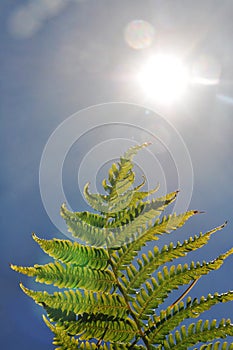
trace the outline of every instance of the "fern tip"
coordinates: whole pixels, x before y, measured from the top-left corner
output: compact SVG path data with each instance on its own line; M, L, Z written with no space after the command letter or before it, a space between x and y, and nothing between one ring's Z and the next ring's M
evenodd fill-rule
M22 282L20 280L19 286L26 295L28 290L25 286L24 286Z
M9 263L9 267L13 270L16 271L17 265L13 265L12 263Z
M221 226L221 228L224 228L228 223L227 219Z
M206 212L205 211L195 210L194 209L194 214L205 214Z
M42 314L42 316L43 320L48 327L52 330L53 326L52 325L48 320L44 314Z
M67 203L63 202L60 208L60 214L62 217L65 212L66 208L66 204Z
M37 242L38 242L39 238L33 231L32 233L32 239Z

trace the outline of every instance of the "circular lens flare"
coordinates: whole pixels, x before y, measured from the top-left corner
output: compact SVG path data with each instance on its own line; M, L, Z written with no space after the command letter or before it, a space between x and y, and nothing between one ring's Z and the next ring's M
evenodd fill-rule
M147 48L151 46L154 38L155 32L153 25L146 21L142 20L134 20L129 23L128 24L125 29L124 35L126 43L132 48L136 50L146 49Z
M138 74L137 78L138 82L141 86L145 92L148 97L155 99L163 103L168 103L173 101L180 97L185 91L187 87L189 80L189 76L187 68L184 66L183 62L176 57L169 55L155 55L157 56L150 57L144 66Z

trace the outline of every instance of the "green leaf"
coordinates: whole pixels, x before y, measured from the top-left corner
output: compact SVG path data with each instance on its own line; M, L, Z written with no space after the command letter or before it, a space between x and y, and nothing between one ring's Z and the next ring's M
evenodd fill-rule
M126 317L128 313L128 309L126 304L124 298L118 294L112 294L94 293L90 291L85 291L82 293L78 290L67 290L63 292L55 292L54 294L50 294L46 292L33 291L26 288L21 284L20 286L24 292L34 300L37 304L55 309L59 309L63 312L69 314L72 310L76 315L86 313L90 313L94 314L101 313L110 316L118 317L122 318Z
M110 291L115 284L115 279L113 273L110 271L93 270L87 267L81 267L68 264L63 265L58 262L42 265L34 265L34 267L24 267L12 265L11 266L12 269L23 274L33 277L36 277L36 281L41 283L52 284L60 288L79 288L88 289L94 291Z
M131 264L127 266L126 271L128 278L126 281L126 293L134 293L136 289L140 288L141 286L151 275L154 272L162 265L175 259L186 255L188 252L193 251L205 245L208 241L211 235L217 231L222 229L226 225L224 224L210 231L209 231L204 234L200 233L199 236L190 237L189 239L184 241L182 245L179 241L175 247L171 242L169 246L166 245L159 251L158 247L155 246L153 252L148 251L147 255L145 254L142 255L142 259L137 259L138 265L136 268Z
M228 302L233 300L233 291L229 291L228 293L220 294L216 293L213 295L209 294L206 298L202 296L199 302L196 297L193 301L190 296L188 299L187 297L186 304L182 301L173 307L168 307L167 309L160 312L160 316L154 316L152 320L149 323L148 330L146 331L153 344L162 343L167 335L173 330L182 322L186 319L191 318L196 318L200 316L200 314L208 310L215 305L219 303L223 303Z
M72 233L73 236L82 240L85 242L94 246L102 246L106 244L106 239L108 235L109 231L108 229L104 227L104 222L103 218L99 215L85 212L86 213L74 213L70 211L66 208L64 203L61 208L61 215L64 219L68 227L68 231Z
M105 195L97 194L91 194L89 191L89 183L88 183L84 186L84 190L83 192L85 197L89 204L93 209L102 213L107 213L109 210L109 196Z
M46 240L38 238L34 233L33 238L47 254L54 258L59 260L64 263L71 263L75 265L83 267L86 266L98 270L104 270L108 267L109 261L109 257L107 253L103 248L99 248L82 245L76 242L72 242L68 240L60 239Z
M119 319L109 318L104 315L98 315L86 314L80 317L77 321L65 322L61 326L59 325L58 327L64 330L71 335L79 335L81 340L88 340L94 338L99 338L105 341L118 342L127 342L131 340L138 334L138 330L136 324L129 318L123 321Z
M131 215L131 219L128 223L127 219L125 223L122 219L121 226L113 231L111 236L108 236L108 245L112 247L117 247L123 244L127 243L127 240L135 240L135 235L140 238L144 235L146 228L148 233L154 225L153 224L152 220L159 216L164 209L172 202L174 201L176 197L178 192L176 191L164 196L157 199L153 199L147 202L139 202L137 207L135 208L136 214L132 211ZM152 234L154 237L154 232L149 234L151 238ZM145 243L144 239L140 240ZM150 239L148 236L148 240Z
M55 349L58 350L75 350L79 349L86 350L96 350L97 348L96 343L87 341L83 342L76 339L67 334L68 333L64 330L55 326L48 321L44 315L43 317L44 321L46 324L55 335L53 344L55 345L59 345L60 347ZM98 347L99 350L145 350L145 347L136 345L132 346L131 347L129 343L121 343L117 342L117 343L108 344L106 343Z
M55 322L58 324L63 324L63 322L68 321L66 322L75 321L76 319L76 314L72 311L71 310L68 314L65 310L64 313L61 309L53 308L52 308L42 303L41 304L42 308L43 307L47 314L51 322Z
M150 143L143 143L145 144L133 146L123 155L117 165L115 162L109 170L108 180L111 185L107 187L109 194L112 199L117 197L121 195L128 190L129 187L133 184L135 177L132 168L133 168L132 159L137 153L141 149L148 146ZM104 181L104 188L106 188L107 181Z
M119 211L122 217L122 212L127 214L128 210L126 209L130 206L136 206L137 202L142 200L155 192L158 188L158 186L150 191L139 192L139 189L145 184L144 180L143 183L133 189L128 190L122 194L117 196L116 195L113 199L110 195L92 194L89 191L89 183L86 184L84 188L84 195L89 204L93 209L102 213L103 214L107 214L108 217L113 217L115 226L117 226L118 221L117 220Z
M80 342L76 339L74 337L70 337L66 332L60 329L58 329L54 326L47 320L45 316L43 316L43 319L46 324L49 328L55 335L53 343L54 345L58 345L60 347L56 347L56 350L75 350L79 349L79 346Z
M157 275L157 280L152 277L150 281L152 283L146 282L145 289L143 287L141 290L136 296L133 306L138 314L138 318L148 319L149 315L153 315L153 309L157 308L165 299L171 291L178 288L179 286L187 284L203 275L207 274L211 271L220 268L224 261L229 255L233 254L233 247L232 249L216 258L216 259L208 263L203 260L202 266L198 261L195 266L195 262L192 262L189 267L186 263L183 267L180 263L177 267L172 265L169 271L166 265L163 269L163 273L159 272Z
M167 217L164 216L160 222L158 219L152 227L148 229L146 228L137 234L134 235L134 239L133 241L122 246L120 250L113 252L112 256L115 261L115 265L116 270L125 270L126 266L131 262L145 244L149 241L154 240L158 240L158 235L162 235L164 233L170 233L171 231L183 226L186 221L194 215L198 213L198 211L190 211L183 214L178 215L174 214Z
M218 342L207 344L202 345L199 349L200 350L233 350L233 343L229 344L226 342L220 343L218 340ZM194 350L198 350L196 347Z
M205 321L200 320L195 323L190 324L188 328L182 326L180 330L175 332L175 339L171 334L164 342L164 350L186 350L190 347L200 342L207 342L216 339L220 338L224 338L228 335L233 336L233 326L229 320L222 319L217 327L216 324L216 319L211 322L207 320Z

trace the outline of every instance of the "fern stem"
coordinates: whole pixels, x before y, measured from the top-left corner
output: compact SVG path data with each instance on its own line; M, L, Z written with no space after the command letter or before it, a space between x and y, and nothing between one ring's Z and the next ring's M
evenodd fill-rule
M96 349L99 349L100 345L101 347L101 342L102 342L105 335L108 329L108 326L107 326L103 333L102 337L100 338L96 344Z
M140 336L143 341L145 345L147 350L150 350L151 348L150 344L147 338L145 333L143 332L139 321L136 315L133 311L130 305L127 295L124 290L124 289L118 279L118 276L112 260L111 259L109 249L108 250L109 254L109 258L110 264L112 268L116 281L118 287L124 299L130 315L134 321L138 329ZM133 344L134 345L140 340L136 338Z
M200 278L198 278L194 280L190 285L182 294L176 301L172 303L170 307L173 308L174 308L174 306L178 304L190 291L195 285L199 279Z
M138 339L136 335L135 337L135 341L133 343L134 345L139 341L140 337L143 341L145 345L147 350L151 350L151 347L149 341L146 336L146 335L142 330L140 323L137 317L133 311L130 305L127 295L127 293L125 293L124 289L119 281L117 272L115 268L114 263L111 258L111 252L109 246L108 248L108 243L106 243L108 255L109 257L109 263L112 269L114 276L115 276L116 284L124 299L130 315L134 321L138 329L140 336ZM105 218L106 222L106 226L107 225L109 217L109 214L107 214ZM110 195L111 197L111 192ZM98 343L99 345L99 340Z

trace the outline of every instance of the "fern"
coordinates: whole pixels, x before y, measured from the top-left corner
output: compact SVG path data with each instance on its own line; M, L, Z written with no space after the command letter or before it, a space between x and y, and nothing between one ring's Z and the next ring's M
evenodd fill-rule
M63 204L60 212L73 236L84 242L81 243L58 239L47 240L39 238L33 233L33 238L39 245L54 261L44 265L36 265L32 267L10 266L13 270L36 278L36 282L50 284L62 289L51 294L46 291L33 291L20 284L21 289L47 312L47 317L43 316L44 321L54 334L54 344L58 350L92 349L113 350L158 350L187 349L199 344L200 350L233 350L233 343L220 343L218 339L233 335L233 326L230 320L210 321L198 320L186 327L181 323L189 318L195 319L216 304L233 301L233 292L203 296L199 299L187 297L186 302L182 300L199 278L221 267L225 259L233 253L233 248L209 262L195 262L173 265L168 268L166 264L185 257L188 253L206 245L212 235L223 228L226 223L207 232L190 237L183 242L171 243L160 248L156 246L142 255L141 250L149 242L159 240L160 236L171 232L183 226L187 220L200 213L194 209L184 213L160 217L165 208L177 198L178 190L158 198L146 199L155 193L158 187L149 191L141 191L146 179L138 186L134 187L135 175L133 168L133 158L139 150L149 145L145 144L129 149L109 170L108 179L104 179L102 183L105 194L91 193L88 184L84 187L84 194L89 204L95 212L71 212ZM162 310L162 305L172 291L188 284L187 290L174 303Z

